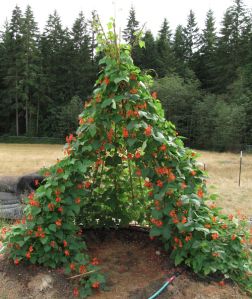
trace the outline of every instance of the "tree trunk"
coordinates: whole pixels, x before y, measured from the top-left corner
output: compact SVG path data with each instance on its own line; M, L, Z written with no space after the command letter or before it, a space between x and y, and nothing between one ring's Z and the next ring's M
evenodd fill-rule
M36 136L38 136L39 126L39 119L40 105L39 99L38 97L37 104L37 112L36 127Z
M27 107L25 107L26 113L26 118L25 116L26 120L26 135L28 135L29 129L28 124L29 126L28 118L29 120L28 107L28 98L26 94L26 102L25 106Z
M15 100L16 116L16 135L19 136L19 116L18 113L19 115L18 103L19 105L18 101L17 88L17 74L16 72L15 85Z

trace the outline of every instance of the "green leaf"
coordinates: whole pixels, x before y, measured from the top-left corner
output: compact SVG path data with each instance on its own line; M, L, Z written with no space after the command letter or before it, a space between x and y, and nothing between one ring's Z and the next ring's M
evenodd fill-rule
M50 224L49 227L50 230L54 232L56 232L57 228L55 224Z
M101 107L104 108L108 106L112 103L112 99L111 98L107 98L109 99L106 99L102 102Z
M175 258L175 266L180 265L178 264L182 264L180 263L185 259L179 254L177 254Z
M157 227L152 227L150 231L150 237L159 236L162 234L162 229Z
M139 47L141 48L145 48L145 41L141 40L139 42Z
M92 137L94 137L96 133L96 125L95 124L91 124L89 128L89 131Z
M115 109L116 109L116 103L114 99L112 101L112 108Z
M162 230L162 234L165 239L170 239L171 234L170 227L168 226L164 226Z

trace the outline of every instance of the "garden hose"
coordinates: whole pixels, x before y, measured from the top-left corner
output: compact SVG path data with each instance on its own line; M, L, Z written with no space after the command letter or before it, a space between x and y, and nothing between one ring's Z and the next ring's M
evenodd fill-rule
M147 299L154 299L158 297L168 286L174 279L180 275L181 275L182 272L176 272L173 276L166 280L166 281L161 288L157 291L150 297Z
M1 249L0 247L0 254L4 251L5 247L3 245Z

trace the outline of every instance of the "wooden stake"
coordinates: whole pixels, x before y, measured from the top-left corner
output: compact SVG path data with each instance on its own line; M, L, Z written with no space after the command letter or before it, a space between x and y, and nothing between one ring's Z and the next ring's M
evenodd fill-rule
M72 279L87 275L91 274L92 273L97 272L97 270L94 270L80 274L67 278L68 279Z
M240 187L241 180L241 176L242 164L242 150L240 153L240 160L239 175L239 179L238 186Z

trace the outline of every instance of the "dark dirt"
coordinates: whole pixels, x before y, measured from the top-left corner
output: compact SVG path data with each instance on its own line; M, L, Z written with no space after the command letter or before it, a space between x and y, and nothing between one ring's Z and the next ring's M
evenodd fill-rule
M147 299L156 291L160 288L167 278L172 276L172 274L183 268L175 268L170 261L168 255L162 251L162 247L160 243L156 241L150 241L147 233L137 231L121 230L101 230L97 231L86 231L85 236L88 246L90 257L97 257L101 261L102 271L107 275L107 284L106 291L100 291L89 298L96 299ZM67 280L61 269L52 270L41 267L20 265L16 266L8 261L6 257L0 256L0 299L69 299L73 298L72 293L74 283ZM242 293L237 286L228 282L222 287L214 280L204 280L200 279L187 269L157 298L162 299L227 299L249 299L249 297Z

